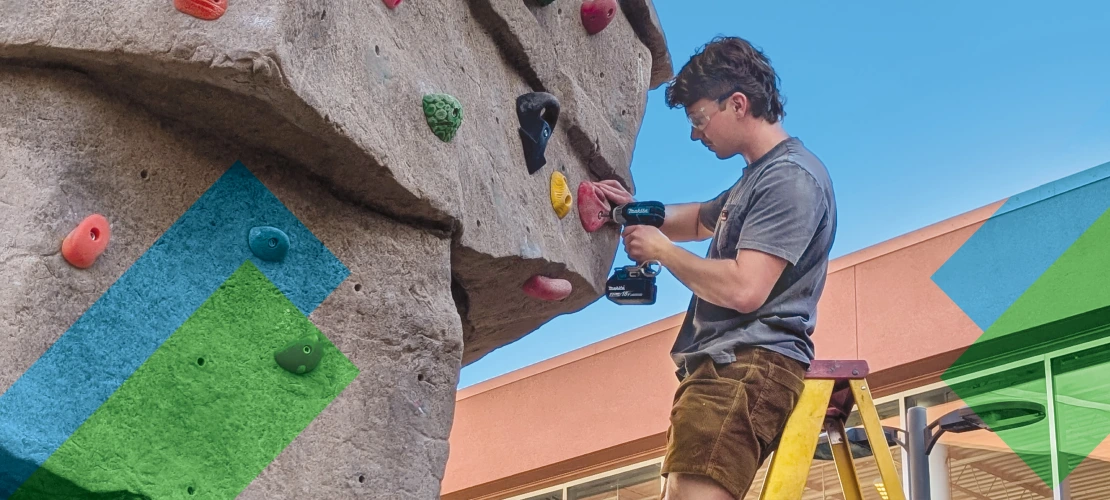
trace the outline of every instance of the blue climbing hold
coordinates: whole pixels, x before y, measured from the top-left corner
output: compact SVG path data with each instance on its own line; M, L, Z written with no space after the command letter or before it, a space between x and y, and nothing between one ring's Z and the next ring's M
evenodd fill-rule
M262 260L273 262L277 262L283 260L287 253L290 245L288 236L282 230L268 226L261 226L252 228L249 235L249 245L253 253Z

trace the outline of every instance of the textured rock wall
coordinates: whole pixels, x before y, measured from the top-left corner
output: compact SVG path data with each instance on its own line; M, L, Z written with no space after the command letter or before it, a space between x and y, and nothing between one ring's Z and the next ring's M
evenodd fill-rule
M585 233L574 210L559 219L548 200L552 172L565 174L572 191L582 180L617 179L633 189L629 166L648 91L670 76L670 60L650 2L627 0L604 32L586 36L576 3L558 1L546 7L514 0L419 1L388 8L380 1L314 0L295 2L232 1L219 19L201 20L174 9L172 1L123 3L0 0L0 153L0 334L9 343L0 360L0 498L119 491L141 498L337 498L435 498L445 462L458 368L562 315L598 299L618 241L615 227ZM547 91L559 98L562 109L541 170L530 175L525 167L514 104L518 94ZM108 247L88 270L71 266L59 253L61 241L86 215L104 214L112 227ZM316 331L327 341L321 366L305 376L281 371L272 355L283 344ZM438 140L425 121L420 100L428 93L449 93L462 103L464 122L451 142ZM276 226L290 234L289 254L281 263L259 259L247 245L248 231L257 226ZM561 301L543 301L524 294L520 286L536 274L569 280L574 292ZM134 455L144 448L166 458L155 468Z

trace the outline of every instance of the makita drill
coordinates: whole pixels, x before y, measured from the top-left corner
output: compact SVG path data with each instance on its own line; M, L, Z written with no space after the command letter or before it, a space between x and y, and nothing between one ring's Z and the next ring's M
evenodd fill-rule
M651 265L659 266L659 261L649 261L644 263L616 268L614 273L607 281L607 298L618 305L650 305L655 303L657 290L655 278L659 271ZM665 220L665 208L662 203L653 201L634 202L614 207L608 214L601 212L598 217L607 218L622 226L639 225L650 225L658 228L662 226Z

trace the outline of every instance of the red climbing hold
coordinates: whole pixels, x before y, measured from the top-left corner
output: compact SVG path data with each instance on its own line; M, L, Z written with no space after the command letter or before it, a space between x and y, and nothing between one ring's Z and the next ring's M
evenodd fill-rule
M175 7L182 12L204 20L215 20L222 16L226 10L228 0L174 0Z
M591 182L584 181L579 184L577 192L577 202L578 212L582 226L586 231L591 233L599 229L609 220L601 215L608 214L611 209L610 205L603 191Z
M66 236L62 243L61 253L67 262L76 267L84 269L90 267L105 249L110 239L110 228L108 222L104 216L94 213L86 218Z
M618 8L616 0L587 0L582 3L580 8L582 24L590 35L596 34L606 28L613 19Z
M383 0L383 3L390 9L394 9L403 1L401 0Z
M541 300L554 301L558 301L563 299L570 295L572 291L572 286L570 282L564 279L552 278L539 275L534 275L522 287L525 294Z

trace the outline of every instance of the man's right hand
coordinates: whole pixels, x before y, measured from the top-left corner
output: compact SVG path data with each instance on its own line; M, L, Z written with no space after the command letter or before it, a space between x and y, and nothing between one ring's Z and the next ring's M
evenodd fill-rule
M634 197L616 180L604 180L593 183L601 189L608 201L614 205L624 205L635 201Z
M660 231L674 242L701 241L712 236L712 229L704 227L698 220L698 214L701 203L685 203L674 205L666 205L666 219ZM608 201L615 206L634 202L635 198L616 180L603 180L593 183L601 190Z

